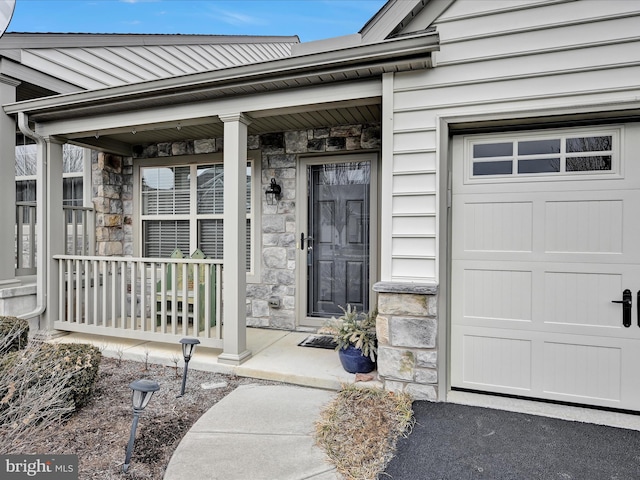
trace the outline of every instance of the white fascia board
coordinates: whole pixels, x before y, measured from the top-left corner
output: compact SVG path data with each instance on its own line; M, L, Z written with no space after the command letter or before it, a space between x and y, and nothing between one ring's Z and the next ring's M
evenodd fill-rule
M424 0L389 0L381 9L378 13L367 22L360 32L363 42L368 43L381 41L388 37L395 29L402 22L411 14L413 10L420 7Z
M43 136L62 136L67 138L82 137L102 131L129 131L133 125L142 132L145 124L155 129L161 123L181 122L199 118L203 119L245 112L250 116L252 112L259 112L255 117L265 117L269 114L286 113L292 109L312 111L323 105L334 102L359 101L366 98L378 98L383 94L380 78L336 85L322 85L298 89L263 93L252 95L153 108L145 110L138 110L40 123L36 125L36 132Z
M314 54L312 53L324 52L350 46L356 46L362 44L362 39L360 34L353 34L349 35L301 43L292 45L291 56Z
M275 60L225 69L102 89L25 101L4 106L5 113L12 114L23 112L32 114L54 110L62 111L98 103L121 103L133 99L145 97L160 98L164 95L175 97L178 92L187 92L194 89L216 88L222 85L232 86L237 85L257 84L275 81L282 77L295 76L299 78L321 74L326 69L338 70L343 69L351 69L356 65L394 60L413 55L426 55L438 49L439 38L435 32L425 32L409 37L403 37L374 44L345 48L341 50Z

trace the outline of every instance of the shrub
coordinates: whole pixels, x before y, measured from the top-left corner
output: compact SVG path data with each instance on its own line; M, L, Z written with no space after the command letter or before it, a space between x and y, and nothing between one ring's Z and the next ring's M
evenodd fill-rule
M3 354L16 351L25 348L28 342L29 326L28 321L14 317L4 316L0 316L0 354Z
M54 364L55 368L70 374L67 384L70 389L69 395L76 410L87 404L91 398L98 375L99 367L102 355L97 347L87 344L44 344L38 361L42 366ZM43 375L47 375L48 371L43 369Z
M29 342L23 350L12 352L0 357L0 452L5 453L13 451L19 451L28 444L30 437L37 432L57 424L74 410L69 382L75 374L71 371L62 369L56 359L50 357L46 364L42 355L44 344L40 342Z
M99 349L93 346L84 344L49 344L33 341L24 350L9 353L0 358L0 425L19 423L38 423L52 416L58 418L69 414L87 404L91 397L97 377L101 356ZM47 412L49 408L53 413Z

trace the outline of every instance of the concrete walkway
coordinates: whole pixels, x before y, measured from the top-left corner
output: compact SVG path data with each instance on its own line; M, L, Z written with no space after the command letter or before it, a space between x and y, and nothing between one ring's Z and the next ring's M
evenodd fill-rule
M305 479L322 480L335 480L340 478L327 460L321 448L315 445L313 434L315 421L319 418L320 410L335 397L335 392L311 388L288 386L243 385L239 387L216 404L197 421L187 433L172 456L163 480L301 480Z

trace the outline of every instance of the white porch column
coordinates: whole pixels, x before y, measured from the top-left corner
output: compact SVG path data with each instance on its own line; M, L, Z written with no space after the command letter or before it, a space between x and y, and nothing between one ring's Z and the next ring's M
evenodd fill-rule
M0 211L0 223L4 226L0 231L0 288L19 284L15 277L15 262L14 253L16 246L16 240L14 234L14 227L16 220L16 213L15 204L16 200L15 185L15 164L16 124L14 119L6 114L0 108L0 164L2 168L0 176L0 205L4 206ZM0 75L0 105L16 102L16 88L20 82Z
M223 155L224 183L224 218L223 301L224 322L223 332L223 352L218 358L218 362L238 365L250 357L251 353L246 347L246 175L247 153L247 126L251 121L241 113L219 117L224 123L224 151Z
M44 172L45 180L44 185L37 184L37 188L42 188L46 196L44 208L45 216L46 233L44 249L40 248L40 239L38 239L38 255L46 255L46 308L40 328L53 330L53 322L59 319L59 277L55 262L51 256L65 253L64 238L64 229L65 225L63 209L63 154L62 143L50 137L44 138L46 153L43 159L38 158L39 166L45 159Z

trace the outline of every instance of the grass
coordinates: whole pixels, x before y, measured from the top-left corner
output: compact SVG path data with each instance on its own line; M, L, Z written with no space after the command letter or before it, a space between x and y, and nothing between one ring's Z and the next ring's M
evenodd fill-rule
M340 474L347 480L376 480L393 456L398 438L409 433L414 423L411 397L407 394L389 392L374 388L344 385L335 400L322 411L320 419L316 423L316 441L323 449Z

